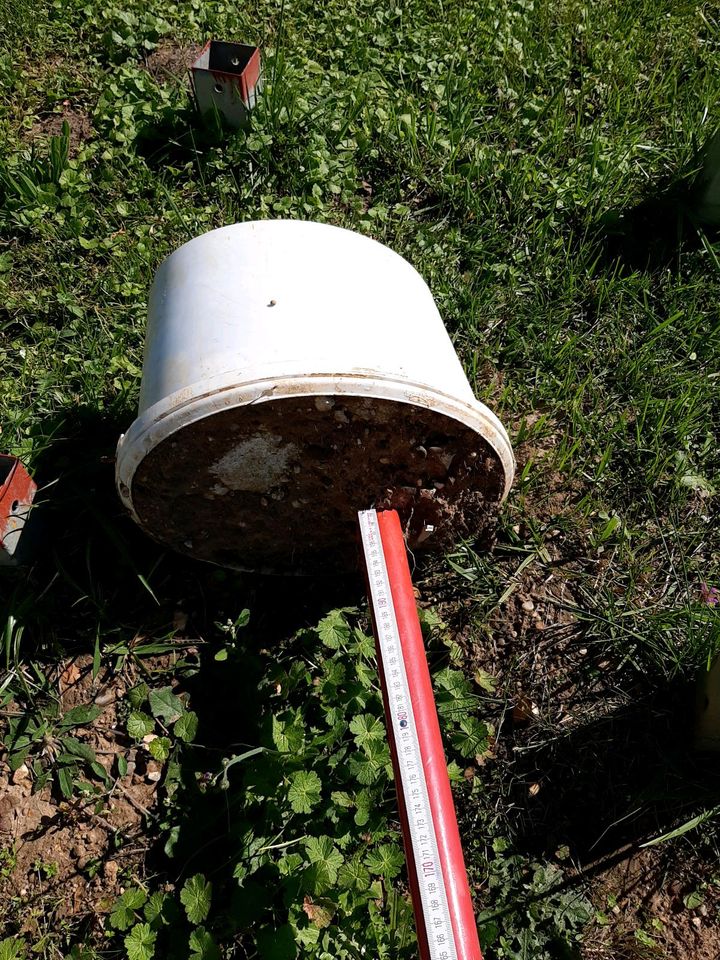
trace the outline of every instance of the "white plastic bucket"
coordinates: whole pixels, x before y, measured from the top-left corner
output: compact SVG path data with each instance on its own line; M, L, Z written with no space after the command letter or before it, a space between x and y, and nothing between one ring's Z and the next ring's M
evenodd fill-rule
M160 265L151 293L139 416L118 444L117 481L120 496L139 524L156 538L203 559L247 569L316 571L352 562L355 512L375 505L399 508L412 545L443 543L443 529L463 532L470 495L487 503L502 501L511 484L515 466L508 436L498 418L474 396L426 283L408 262L383 245L353 232L317 223L277 220L242 223L212 231L185 244Z

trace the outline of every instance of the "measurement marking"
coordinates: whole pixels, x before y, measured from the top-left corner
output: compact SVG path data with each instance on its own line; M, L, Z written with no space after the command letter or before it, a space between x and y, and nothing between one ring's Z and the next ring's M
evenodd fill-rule
M370 510L359 512L361 536L368 571L373 570L369 582L380 656L380 665L389 696L391 686L394 693L394 706L390 708L393 715L387 717L388 728L396 747L402 792L405 798L411 847L413 851L418 885L431 960L458 960L428 793L422 765L422 761L402 649L376 511Z

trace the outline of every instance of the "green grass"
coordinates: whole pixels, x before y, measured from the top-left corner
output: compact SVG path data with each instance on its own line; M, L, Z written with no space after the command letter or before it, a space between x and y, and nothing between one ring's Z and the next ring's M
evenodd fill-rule
M30 712L35 776L70 794L89 758L48 763L42 738L62 739L51 665L66 652L86 651L117 672L140 670L152 644L172 643L174 606L184 603L209 648L236 656L243 640L212 625L251 607L260 643L286 642L301 620L275 628L259 607L274 603L254 582L199 569L148 545L122 516L111 486L114 441L135 415L147 294L159 261L191 236L239 220L273 217L316 219L365 232L403 254L427 279L478 395L511 427L519 458L518 476L491 552L471 543L421 573L459 633L435 651L436 668L453 658L468 673L487 665L482 650L507 627L515 597L553 577L569 586L562 607L578 638L613 675L606 683L628 698L662 698L694 679L720 648L720 611L704 602L700 584L720 585L720 449L720 243L678 213L677 184L697 170L699 151L720 125L720 22L712 5L651 0L488 0L378 4L368 0L203 2L60 0L37 8L20 0L0 6L5 40L0 56L0 433L3 450L23 456L47 486L43 553L28 574L3 574L0 644L3 701ZM536 862L523 846L509 778L485 765L473 780L455 784L473 877L495 957L556 957L576 947L581 914L553 884L555 866ZM144 61L160 43L195 44L211 36L258 42L264 51L265 88L248 131L230 135L203 127L192 111L184 80L160 82ZM233 933L217 911L199 925L157 900L153 867L139 882L147 899L131 910L137 933L128 954L146 960L155 934L180 924L186 956L191 929L193 956L214 957L213 935L229 956L290 957L300 913L271 914L284 931L276 952L238 912ZM369 927L355 918L329 925L330 948L299 941L307 956L354 956L354 939L371 929L373 948L404 955L404 902L390 876ZM222 722L200 724L197 748L170 734L171 760L184 775L215 777L232 750L227 707ZM467 709L480 720L500 726L526 668L523 651L514 647L492 690ZM656 836L697 815L705 796L668 807ZM39 950L60 957L85 936L73 926ZM162 843L181 828L172 804L153 828ZM115 954L125 949L123 928L110 924L112 936L86 941ZM542 734L561 752L568 736L554 718ZM386 843L393 796L387 788L385 818L373 842ZM232 880L221 870L212 879L225 903ZM77 139L70 115L86 117L90 138ZM187 854L194 835L185 822L180 836ZM88 776L92 791L103 798L103 778ZM711 848L716 833L708 820L701 833ZM497 765L512 772L514 759L499 752ZM175 876L176 867L161 863L159 877Z

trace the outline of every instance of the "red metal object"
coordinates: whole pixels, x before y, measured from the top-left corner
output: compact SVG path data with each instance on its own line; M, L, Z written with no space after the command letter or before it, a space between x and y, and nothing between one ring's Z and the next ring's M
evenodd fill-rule
M409 569L405 543L398 515L394 510L378 513L378 522L407 675L421 755L446 891L458 960L482 960L481 951L444 752L438 718ZM404 799L399 789L399 804L421 959L428 960L430 956L418 887ZM390 737L396 782L400 783L398 760ZM381 670L384 704L389 723L390 717L383 670Z
M15 562L18 543L37 489L36 485L21 462L16 457L0 454L0 565Z

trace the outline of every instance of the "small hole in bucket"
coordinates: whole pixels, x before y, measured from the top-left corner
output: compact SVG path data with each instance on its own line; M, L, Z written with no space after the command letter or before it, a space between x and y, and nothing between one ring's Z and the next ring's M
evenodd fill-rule
M11 512L14 513L17 511L19 505L19 501L15 499L12 503L11 508Z
M220 94L223 92L223 85L219 82L215 84L214 89L215 93Z

